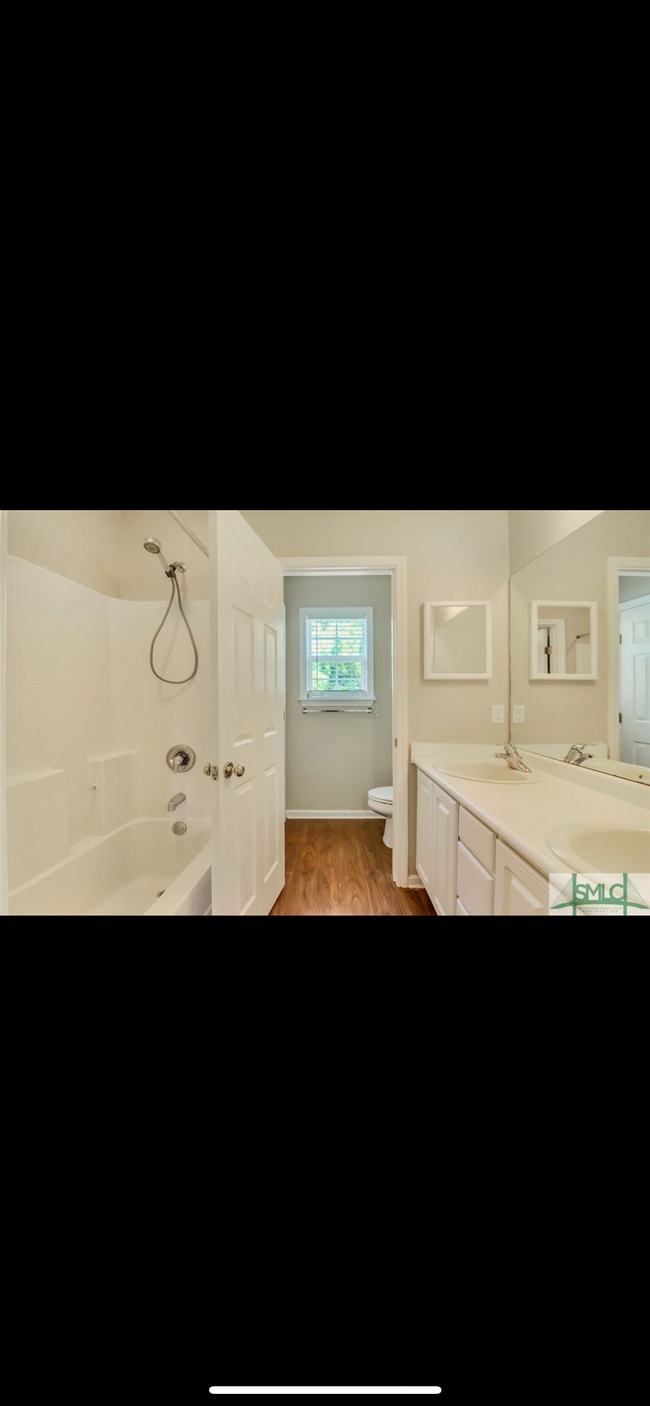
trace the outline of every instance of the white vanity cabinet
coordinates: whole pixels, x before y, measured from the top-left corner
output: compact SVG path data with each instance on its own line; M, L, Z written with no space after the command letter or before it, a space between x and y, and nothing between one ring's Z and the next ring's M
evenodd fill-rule
M495 832L456 801L439 785L418 768L416 861L418 874L439 916L547 916L549 911L548 880L510 847L499 840Z
M416 863L417 872L430 898L432 898L433 886L433 800L434 784L431 778L418 769L417 806L417 830Z
M496 876L496 914L506 916L549 916L549 883L547 878L543 876L508 846L499 841L497 843Z
M439 916L456 916L457 887L458 819L459 805L443 790L434 783L433 798L433 890L429 895Z
M456 882L458 835L458 804L418 768L416 865L418 874L439 916L455 916L457 900Z

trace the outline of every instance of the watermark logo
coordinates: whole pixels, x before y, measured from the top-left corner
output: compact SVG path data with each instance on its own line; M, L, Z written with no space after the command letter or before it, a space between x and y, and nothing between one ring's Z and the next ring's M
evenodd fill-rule
M566 873L550 875L550 895L549 912L551 916L647 916L650 912L650 906L628 874L595 874L583 875Z

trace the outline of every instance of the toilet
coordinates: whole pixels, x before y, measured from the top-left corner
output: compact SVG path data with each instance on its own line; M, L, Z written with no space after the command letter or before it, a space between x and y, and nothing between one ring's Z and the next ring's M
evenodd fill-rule
M368 808L379 815L386 817L386 824L383 839L385 845L389 848L393 849L393 786L373 788L368 795Z

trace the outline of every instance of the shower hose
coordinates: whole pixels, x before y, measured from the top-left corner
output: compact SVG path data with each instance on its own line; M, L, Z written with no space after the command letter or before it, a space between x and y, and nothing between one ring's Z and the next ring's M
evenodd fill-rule
M172 587L170 600L160 626L153 638L150 651L150 668L157 679L168 684L179 685L189 682L196 676L199 664L199 655L193 633L183 607L180 588L175 570L171 573L172 579ZM195 660L193 672L185 680L167 680L157 672L154 663L154 652L155 644L165 625L173 605L176 592L177 593L180 612L188 632L194 653Z

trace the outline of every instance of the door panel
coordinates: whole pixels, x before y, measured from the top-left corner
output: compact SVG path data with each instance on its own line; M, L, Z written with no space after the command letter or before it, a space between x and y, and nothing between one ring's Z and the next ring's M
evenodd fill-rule
M621 761L635 765L648 765L650 754L650 603L637 604L625 608L621 612Z
M434 888L432 900L439 916L456 916L457 890L457 865L459 818L459 805L446 793L434 783L433 828L433 882Z
M212 762L220 767L213 793L213 915L262 916L269 913L284 886L285 758L285 638L282 567L236 510L211 510L211 585L210 590L214 737ZM224 772L229 762L235 768L229 777Z

